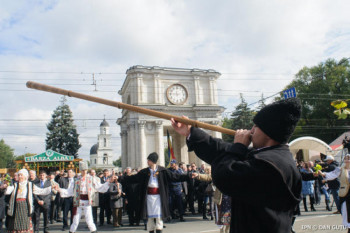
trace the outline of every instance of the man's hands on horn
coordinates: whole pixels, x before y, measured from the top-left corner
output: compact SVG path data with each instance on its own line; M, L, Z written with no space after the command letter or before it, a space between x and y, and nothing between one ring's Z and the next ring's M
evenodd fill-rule
M171 122L172 126L176 132L183 136L188 137L190 134L191 125L188 125L178 122L175 121L174 118L171 118ZM185 116L181 116L184 117L182 118L189 119L189 118Z
M251 130L241 129L240 129L236 131L234 139L234 143L240 143L246 146L247 148L250 145L251 141L252 134Z

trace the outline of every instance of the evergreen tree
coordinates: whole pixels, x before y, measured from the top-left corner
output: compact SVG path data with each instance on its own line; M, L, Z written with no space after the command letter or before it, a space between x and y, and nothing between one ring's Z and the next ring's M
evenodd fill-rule
M8 146L2 138L0 141L0 168L15 168L16 166L14 160L14 155L13 151L14 151L9 145Z
M251 129L254 123L253 122L253 118L255 114L255 112L249 108L247 103L244 98L242 94L240 94L241 102L241 103L236 106L235 109L231 115L231 119L224 119L223 126L223 127L228 128L235 130L240 129ZM234 136L228 135L223 135L223 140L231 142L233 142Z
M257 111L259 111L266 106L264 96L262 92L261 97L262 98L258 101L259 105L257 109Z
M242 93L241 95L240 93L241 102L240 104L236 106L235 110L231 115L232 121L233 119L232 125L233 129L250 129L253 125L254 124L252 120L253 120L254 115L254 111L253 111L249 108L247 103L243 97Z
M69 107L66 103L66 99L64 96L60 102L62 103L53 111L52 118L50 122L47 126L48 131L46 141L46 149L50 149L59 153L66 155L73 155L76 159L78 156L78 151L81 146L78 139L79 135L76 129L76 125L74 125L72 113Z
M223 120L222 128L223 126L223 128L234 129L232 128L232 124L233 120L230 118L225 117ZM225 141L229 142L233 142L234 136L225 134L222 134L222 139Z

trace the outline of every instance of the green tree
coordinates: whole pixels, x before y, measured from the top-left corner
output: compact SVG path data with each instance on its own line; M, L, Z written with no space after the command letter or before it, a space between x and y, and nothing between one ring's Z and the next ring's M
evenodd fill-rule
M241 103L236 106L234 111L232 112L231 117L230 119L224 119L223 123L223 127L228 128L235 130L240 129L250 129L253 125L254 124L252 120L255 114L255 112L249 108L247 103L244 98L242 94L240 94ZM232 142L234 138L234 136L230 135L224 135L223 133L223 140L230 142Z
M292 139L302 136L314 136L328 143L332 142L335 138L348 129L350 122L350 120L339 120L337 116L334 113L334 109L331 105L332 100L341 99L346 99L349 97L350 89L350 67L348 59L343 59L338 62L333 59L328 59L328 60L312 67L304 67L296 74L295 78L286 88L296 87L298 97L302 103L302 118L298 125L297 131L293 135Z
M225 117L223 120L222 125L223 128L227 128L232 129L233 119ZM225 134L222 134L222 139L225 141L229 142L233 142L233 140L234 136Z
M261 94L261 98L258 102L259 104L257 108L257 112L258 111L265 107L266 106L264 96L265 95Z
M24 160L26 156L27 157L28 157L36 155L37 154L30 153L26 153L26 154L15 156L14 160L16 161L20 160Z
M122 167L121 155L120 158L114 161L113 160L113 165L117 167Z
M46 149L50 149L62 154L69 155L73 155L76 159L78 156L78 151L81 146L78 139L79 135L76 130L76 126L74 123L72 113L69 107L66 103L65 97L63 97L60 105L53 111L52 118L50 122L47 126L48 131L46 141Z
M14 161L14 155L13 151L14 151L9 145L8 146L2 138L0 141L0 168L15 168L16 166L15 162Z

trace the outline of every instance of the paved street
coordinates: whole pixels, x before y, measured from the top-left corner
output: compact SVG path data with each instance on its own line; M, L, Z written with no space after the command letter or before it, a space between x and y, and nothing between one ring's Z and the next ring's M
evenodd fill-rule
M300 216L297 217L295 225L296 232L301 233L322 233L335 232L344 233L348 231L341 225L342 221L340 214L331 214L336 210L335 203L332 210L333 211L326 211L325 203L315 206L317 212L304 212L303 204L299 205L302 211Z
M325 210L325 204L316 206L316 212L303 212L303 207L301 204L302 215L297 217L295 228L296 232L301 233L324 233L333 232L346 233L347 231L341 224L341 215L336 215L332 214L335 210L335 206L333 207L333 211L329 212ZM201 215L191 216L193 215L185 216L186 222L175 221L172 223L165 223L166 228L163 232L167 233L219 233L218 227L214 223L214 221L203 221ZM139 232L146 232L142 223L139 227L134 226L132 227L128 226L127 216L123 216L123 220L124 226L119 228L115 228L110 225L106 225L102 227L98 227L98 232L113 231L124 233ZM61 233L62 223L55 223L50 226L50 233ZM89 232L83 218L77 232Z
M185 216L186 222L173 221L173 223L165 223L166 228L163 232L170 233L196 233L200 232L205 233L214 233L219 232L218 227L214 223L214 221L206 221L202 220L202 215L197 215L195 216ZM128 226L127 216L124 216L123 219L124 226L119 228L115 228L110 225L105 225L101 227L98 227L97 232L111 231L115 231L123 233L140 232L146 233L145 232L143 223L140 224L140 226ZM55 223L52 225L50 225L50 233L61 233L62 223ZM77 232L88 232L89 230L86 224L84 219L82 219ZM42 229L41 227L41 232L43 232Z

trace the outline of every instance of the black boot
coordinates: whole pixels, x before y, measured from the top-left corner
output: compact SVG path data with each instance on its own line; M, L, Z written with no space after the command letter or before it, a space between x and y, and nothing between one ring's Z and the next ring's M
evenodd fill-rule
M156 230L156 233L162 233L162 230Z
M203 202L202 212L203 216L203 220L208 220L206 212L207 212L205 203Z
M303 201L304 207L305 212L308 212L308 209L306 203L306 199L307 198L303 197Z
M314 197L310 196L310 201L311 211L316 211L316 209L314 207L315 200Z
M294 223L296 218L294 215L292 218L291 231L291 233L296 233L293 226L294 226Z
M330 200L325 200L326 205L326 209L327 211L331 211L332 210L329 205Z
M149 233L154 233L154 231L149 231Z

